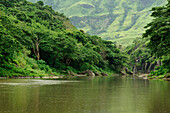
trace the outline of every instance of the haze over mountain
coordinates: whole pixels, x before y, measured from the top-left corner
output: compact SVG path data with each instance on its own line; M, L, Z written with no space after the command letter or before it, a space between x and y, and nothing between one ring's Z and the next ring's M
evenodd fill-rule
M167 2L166 0L42 0L45 4L50 5L56 10L63 13L67 16L69 17L73 24L74 25L79 29L81 29L92 35L97 35L102 37L103 39L116 41L117 43L125 45L131 44L135 37L141 37L142 33L144 32L144 28L143 27L153 19L150 16L151 11L149 11L152 7L157 6L165 5ZM39 1L37 0L29 0L33 2Z

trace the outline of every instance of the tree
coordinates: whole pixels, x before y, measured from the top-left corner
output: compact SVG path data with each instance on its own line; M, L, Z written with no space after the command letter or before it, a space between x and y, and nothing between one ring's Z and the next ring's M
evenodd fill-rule
M39 1L37 2L40 6L44 6L44 2L43 1Z
M40 51L39 47L41 42L42 42L42 40L48 36L48 33L43 30L39 29L41 30L37 30L33 31L33 34L31 40L32 38L32 43L33 51L36 56L37 60L40 60Z
M16 15L17 19L22 21L26 21L27 17L26 16L22 11L21 13L19 13Z
M0 12L1 16L0 14L0 62L1 64L3 60L6 59L7 59L7 60L12 58L15 51L18 51L21 47L20 43L11 35L9 30L5 28L5 26L3 25L9 26L6 24L11 24L10 21L7 16L4 16L6 15L2 12Z
M147 28L148 28L144 34L143 33L143 37L149 38L150 40L148 44L148 46L150 49L152 53L153 54L157 56L158 57L165 56L163 55L168 55L170 52L170 33L169 35L170 29L170 0L168 0L168 4L165 6L160 7L156 7L152 8L153 13L152 14L151 16L155 18L156 19L152 19L154 20L146 26L144 27Z

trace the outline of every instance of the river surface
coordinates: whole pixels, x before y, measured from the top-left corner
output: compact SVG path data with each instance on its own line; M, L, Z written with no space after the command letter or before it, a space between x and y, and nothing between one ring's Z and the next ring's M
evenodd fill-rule
M30 79L6 79L8 80L2 79L0 81L0 113L170 113L170 82L166 81L154 80L145 80L138 78L132 77L118 76L113 77L77 77L71 80L52 80Z

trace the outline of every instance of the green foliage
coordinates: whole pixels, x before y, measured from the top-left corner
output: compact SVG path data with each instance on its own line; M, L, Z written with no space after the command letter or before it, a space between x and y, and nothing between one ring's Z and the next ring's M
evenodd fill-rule
M163 56L162 58L162 62L163 64L162 65L169 70L170 70L170 64L169 66L170 62L170 55L166 55L168 56Z
M159 76L159 78L164 78L162 77L166 76L164 75L170 71L163 66L159 66L155 68L155 70L150 72L149 76Z
M12 76L9 70L7 70L4 68L0 67L0 73L1 77L7 77Z
M164 77L166 73L168 73L170 69L169 64L170 64L169 55L165 56L160 57L162 58L155 57L157 56L152 55L150 49L146 47L149 41L147 38L147 40L142 38L136 38L138 39L134 40L134 44L132 46L128 46L126 49L126 53L129 54L129 58L130 60L128 62L129 66L131 66L132 67L134 72L137 73L150 73L149 76L150 77L156 77L160 78ZM135 66L136 70L134 70L134 68ZM136 71L138 72L135 72Z
M57 71L58 72L62 72L64 70L68 70L73 72L77 72L87 70L91 70L96 72L110 70L116 70L118 73L124 65L125 61L125 57L120 51L112 42L104 41L98 36L91 36L85 33L81 30L78 30L71 24L69 19L62 14L54 11L51 6L44 6L44 2L40 1L36 3L32 3L24 0L15 0L17 1L10 0L10 3L6 1L1 1L0 3L2 7L0 13L0 62L1 76L7 76L5 77L14 76L41 76L39 77L45 76L58 75Z
M2 64L1 67L1 76L6 77L19 76L25 76L29 75L29 72L26 70L22 68L18 68L14 66L16 65L12 64L4 63L6 64Z
M26 17L27 18L25 14L23 13L19 13L17 14L16 15L17 19L21 21L26 21Z
M153 13L152 13L151 17L152 15L155 19L144 28L148 28L144 34L143 33L143 37L145 37L149 38L150 42L149 40L148 46L153 54L154 54L159 57L166 55L168 55L170 52L170 33L169 35L170 27L169 23L170 21L170 16L169 18L170 12L170 1L168 0L168 4L165 6L160 7L156 7L152 8Z
M6 11L6 7L2 4L0 4L0 11Z
M38 65L39 69L46 71L45 72L50 74L51 72L52 74L52 70L47 64L46 66L46 62L42 60L38 60L37 63L38 61Z
M4 61L9 61L10 58L12 58L12 56L15 50L16 51L21 49L21 46L19 42L15 39L7 28L9 28L10 20L5 16L1 15L0 18L0 23L1 21L0 26L0 41L1 39L0 44L0 62L6 60Z
M37 2L40 6L44 6L44 5L43 1L39 1Z
M131 67L131 71L132 70L136 73L147 73L154 69L154 66L156 61L156 57L152 56L150 51L147 47L146 49L146 46L148 42L147 40L141 38L137 38L134 40L132 45L127 47L125 50L125 51L129 56L128 55L129 59L128 63ZM135 68L137 69L134 69Z
M119 44L123 45L123 47L125 47L132 44L134 39L137 37L141 37L141 34L145 32L143 27L149 22L151 22L152 18L150 17L150 13L152 13L148 11L153 7L156 6L165 5L167 2L167 0L71 0L73 1L67 0L42 0L46 5L50 5L56 10L62 12L71 19L72 22L77 28L82 29L86 32L92 35L97 35L102 37L103 39L115 41ZM39 0L28 0L33 2L37 2Z
M152 55L156 56L158 60L159 59L162 64L161 66L155 67L155 70L151 71L149 75L150 76L158 76L158 78L162 78L166 75L165 74L169 72L170 68L169 66L170 62L169 56L170 50L170 44L169 46L170 40L170 36L169 34L170 28L169 24L170 20L169 13L170 15L169 9L170 11L170 1L168 0L168 3L164 6L160 7L156 7L152 8L152 12L153 11L151 16L154 17L153 21L146 26L145 28L148 28L143 35L143 37L148 39L147 47L150 49ZM152 58L148 59L149 62L154 61L152 56Z

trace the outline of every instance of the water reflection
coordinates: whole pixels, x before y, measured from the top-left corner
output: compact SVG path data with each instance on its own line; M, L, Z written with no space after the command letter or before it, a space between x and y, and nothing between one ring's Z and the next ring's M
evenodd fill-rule
M87 77L79 77L72 80L66 80L62 81L54 80L0 80L0 113L60 113L170 113L170 100L168 97L170 93L169 86L170 88L170 83L163 81L151 81L130 77L121 76L121 77L118 76L114 77L93 77L95 78Z
M16 80L18 79L14 79L5 81L4 80L0 82L0 85L20 85L18 86L27 85L25 86L32 85L47 85L62 84L68 82L81 82L79 81L72 81L68 80L70 81L62 80L46 80L34 79L36 80L32 79L24 79Z

